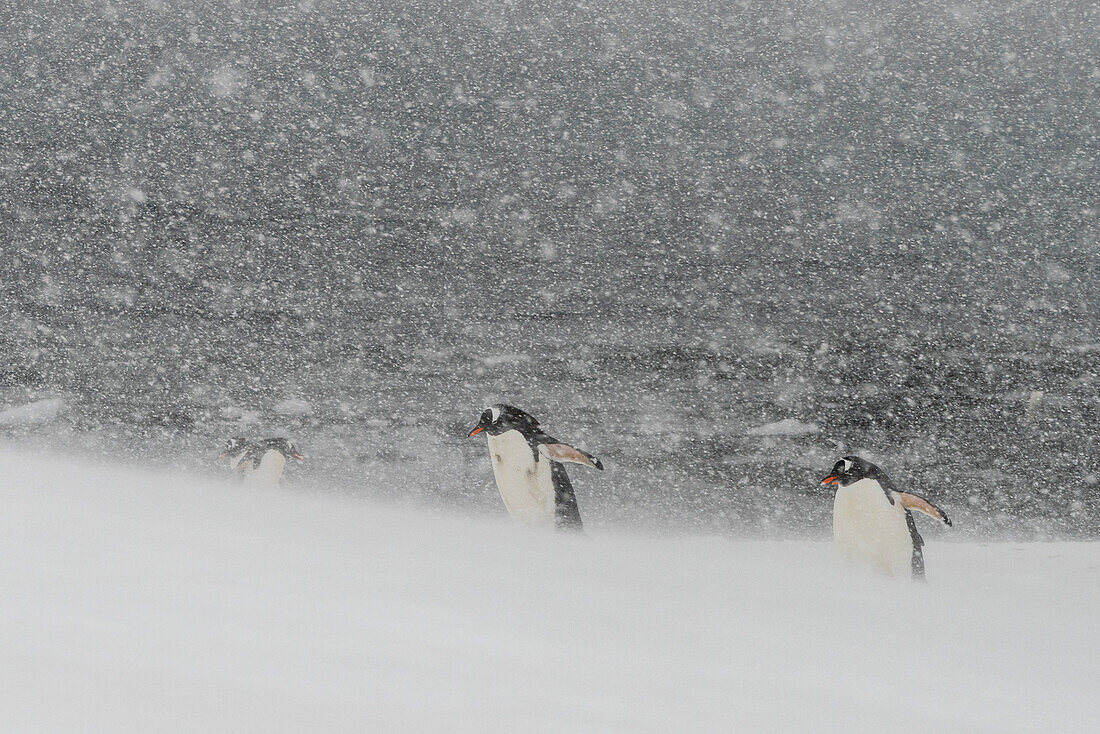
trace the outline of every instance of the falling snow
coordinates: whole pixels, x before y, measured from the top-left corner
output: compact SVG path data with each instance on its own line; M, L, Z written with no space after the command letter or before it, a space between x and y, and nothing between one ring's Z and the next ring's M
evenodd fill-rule
M657 0L184 2L153 0L65 3L15 1L0 12L0 490L0 638L4 724L17 731L751 731L892 730L1089 731L1096 719L1100 422L1100 5L1095 0L903 2L884 0ZM955 520L950 529L922 520L929 582L879 580L842 566L829 547L833 495L820 478L843 455L856 453L886 470L899 490L925 495ZM524 408L564 444L598 456L605 470L572 473L586 535L541 534L507 522L483 439L466 438L485 406L504 402ZM227 477L226 439L251 479Z
M294 476L357 492L499 513L483 448L461 437L486 403L516 403L605 459L609 472L576 480L590 524L697 528L744 536L822 532L830 505L813 482L840 452L862 452L952 510L960 533L1025 538L1096 536L1100 347L1097 284L1100 237L1100 12L1094 2L808 3L755 2L369 4L323 1L265 6L133 2L11 9L0 33L0 182L1 426L9 441L205 471L229 434L291 435L311 456Z

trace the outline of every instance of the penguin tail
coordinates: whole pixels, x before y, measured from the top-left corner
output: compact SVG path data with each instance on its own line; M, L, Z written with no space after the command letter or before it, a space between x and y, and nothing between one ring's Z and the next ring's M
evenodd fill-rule
M552 463L551 472L555 495L555 525L557 529L583 533L583 525L575 492L564 468L559 463Z
M925 566L923 556L923 550L919 547L915 547L913 551L911 562L911 576L913 580L921 581L925 580Z
M906 522L910 533L912 544L911 569L911 576L913 580L925 580L925 565L923 555L923 549L924 541L917 529L915 521L911 512L907 509L905 512Z

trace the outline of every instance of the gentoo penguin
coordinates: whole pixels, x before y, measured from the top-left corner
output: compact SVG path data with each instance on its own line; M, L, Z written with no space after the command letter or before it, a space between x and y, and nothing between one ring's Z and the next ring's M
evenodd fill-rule
M230 469L252 481L268 483L278 483L282 478L287 458L293 458L301 462L305 458L293 443L282 437L268 438L256 443L239 436L228 440L222 458L228 457Z
M875 465L857 456L845 456L835 464L829 476L822 480L822 484L835 486L833 527L835 543L844 558L873 565L889 575L900 575L908 567L913 579L923 579L925 571L922 548L924 543L918 531L911 510L918 510L951 526L951 521L943 511L927 500L914 494L896 490L886 475Z
M483 412L477 425L468 434L469 438L485 431L495 477L501 497L511 517L532 524L574 529L581 529L582 523L575 493L561 462L572 462L603 470L598 458L545 434L534 417L516 407L497 403Z
M281 481L287 459L291 457L301 462L305 458L294 444L285 438L278 437L263 439L259 445L260 452L252 470L248 475L248 480L257 482L277 484Z

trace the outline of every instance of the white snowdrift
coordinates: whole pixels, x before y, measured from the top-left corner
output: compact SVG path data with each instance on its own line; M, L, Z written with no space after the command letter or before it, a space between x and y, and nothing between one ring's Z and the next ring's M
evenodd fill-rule
M1 453L3 519L0 528L0 706L7 731L158 732L169 731L436 732L1093 731L1100 711L1095 689L1100 676L1100 547L1096 544L990 545L932 540L927 550L930 581L923 585L869 578L837 566L828 544L809 542L731 542L714 538L660 538L615 534L593 526L585 538L526 531L501 519L450 517L295 490L265 490Z
M817 424L804 422L791 418L787 418L779 421L751 428L745 432L749 435L772 436L798 436L818 433L821 429Z
M0 410L0 426L6 427L41 425L52 421L58 417L65 407L64 401L56 398L44 399L5 409Z

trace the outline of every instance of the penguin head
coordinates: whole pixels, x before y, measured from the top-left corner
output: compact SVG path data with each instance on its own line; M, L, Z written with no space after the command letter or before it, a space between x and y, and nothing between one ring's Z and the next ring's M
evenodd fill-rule
M294 443L283 437L274 437L265 439L260 444L265 452L269 450L275 450L279 452L287 459L293 458L299 461L303 461L305 457Z
M219 460L247 451L251 447L251 442L246 438L242 436L235 436L228 439L222 453L218 456Z
M829 475L820 482L824 485L847 486L866 478L878 479L882 471L875 465L855 455L849 455L836 462Z
M540 429L537 419L516 407L504 404L496 404L486 409L481 415L478 424L468 433L468 437L472 437L486 431L489 435L499 435L511 430L518 430L526 436Z

